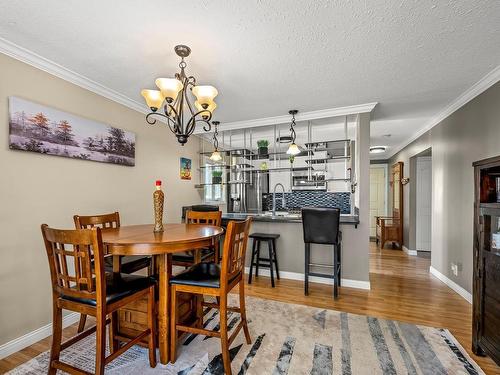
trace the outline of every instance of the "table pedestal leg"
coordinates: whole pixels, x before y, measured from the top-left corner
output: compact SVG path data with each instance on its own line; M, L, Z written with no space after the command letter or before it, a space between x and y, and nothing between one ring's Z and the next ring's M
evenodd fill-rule
M158 307L159 305L158 318L158 335L160 358L160 363L166 364L170 361L169 354L170 331L169 330L170 304L170 293L169 282L172 271L172 258L171 254L162 254L157 256L156 260L158 265L159 275L159 281L158 285L159 295L159 300Z

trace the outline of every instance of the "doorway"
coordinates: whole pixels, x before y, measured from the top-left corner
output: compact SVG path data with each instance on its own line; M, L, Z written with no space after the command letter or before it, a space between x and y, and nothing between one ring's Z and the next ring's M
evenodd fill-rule
M417 252L431 252L431 246L432 218L431 212L432 208L432 158L429 154L425 156L418 156L416 159L416 173L415 218L416 248Z
M376 216L387 216L387 197L388 191L387 187L388 169L387 164L371 164L370 167L370 236L373 241L376 235Z

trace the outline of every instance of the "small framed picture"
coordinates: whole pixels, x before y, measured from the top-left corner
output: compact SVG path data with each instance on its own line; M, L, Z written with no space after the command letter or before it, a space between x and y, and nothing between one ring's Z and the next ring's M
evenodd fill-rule
M180 178L184 180L191 180L191 167L192 163L191 159L182 157L180 159Z

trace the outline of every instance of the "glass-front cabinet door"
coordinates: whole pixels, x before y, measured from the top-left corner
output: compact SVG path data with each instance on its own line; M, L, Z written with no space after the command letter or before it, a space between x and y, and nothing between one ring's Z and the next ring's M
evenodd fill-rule
M482 209L481 222L482 233L481 237L482 243L482 250L495 253L500 253L500 210L486 209Z
M480 249L479 260L481 263L481 273L479 276L483 292L481 298L480 305L482 321L480 325L481 334L480 339L480 346L493 349L500 348L500 291L496 286L500 284L500 209L492 208L482 208L480 219Z

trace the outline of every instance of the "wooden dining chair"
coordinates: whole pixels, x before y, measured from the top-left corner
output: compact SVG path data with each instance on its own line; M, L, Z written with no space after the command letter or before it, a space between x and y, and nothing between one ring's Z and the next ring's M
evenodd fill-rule
M155 334L155 280L148 276L129 275L117 273L106 273L104 267L104 252L100 228L76 230L59 230L50 228L44 223L41 228L49 264L52 285L53 305L53 329L48 374L56 374L58 369L71 374L89 373L60 360L60 352L91 334L96 332L96 351L95 374L103 374L105 365L109 363L148 336L149 361L151 367L156 367ZM107 319L108 314L112 316L119 308L147 297L147 329L121 347L115 337L111 337L114 343L110 356L105 357L106 325L114 322ZM96 325L62 343L62 309L73 311L96 317Z
M104 267L106 272L114 272L113 263L114 261L118 262L114 269L119 269L121 273L131 274L143 269L147 268L149 276L153 275L151 257L139 256L105 256L104 261ZM73 217L76 229L90 229L96 227L106 230L112 228L120 228L120 217L118 212L109 214L85 216L75 215ZM79 333L83 331L86 323L86 315L81 313L78 329Z
M246 316L243 275L244 276L245 257L251 218L241 222L230 221L228 225L224 243L222 261L220 265L216 263L198 263L170 279L171 288L171 360L173 364L176 359L176 351L178 335L178 331L186 332L221 338L222 355L225 373L231 375L229 348L239 332L243 328L247 344L251 343ZM217 297L218 303L204 303L202 305L220 310L220 331L214 331L202 328L203 316L199 313L193 326L178 325L177 302L177 296L178 292ZM227 315L228 311L240 313L241 320L229 337L228 333ZM228 293L239 283L239 307L228 307Z
M172 265L179 266L189 267L200 262L210 262L210 261L218 263L220 258L219 249L219 242L217 241L209 248L199 249L182 253L172 254ZM221 226L222 218L222 211L207 211L203 212L199 211L187 210L185 217L185 222L188 224L203 224L208 225Z

